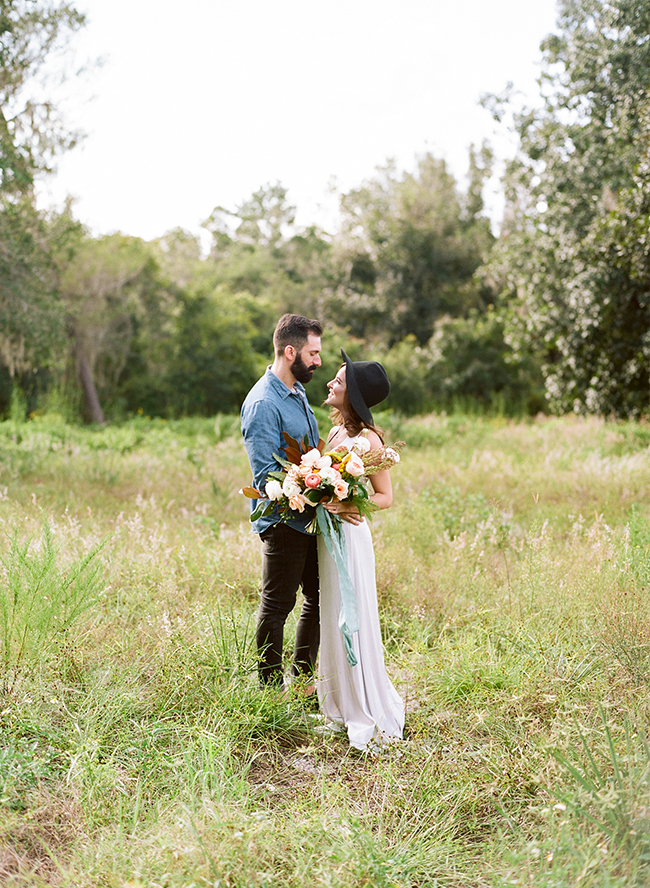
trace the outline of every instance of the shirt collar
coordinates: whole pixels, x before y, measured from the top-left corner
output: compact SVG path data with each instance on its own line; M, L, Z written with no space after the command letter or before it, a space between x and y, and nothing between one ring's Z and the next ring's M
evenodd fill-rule
M284 399L294 394L298 393L305 397L306 397L306 393L304 387L300 382L296 381L295 386L295 391L292 391L273 372L270 365L267 368L266 374L271 384L279 395Z

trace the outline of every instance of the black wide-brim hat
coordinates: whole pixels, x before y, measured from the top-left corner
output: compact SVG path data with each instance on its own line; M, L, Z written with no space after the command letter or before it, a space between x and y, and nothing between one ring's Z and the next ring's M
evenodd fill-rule
M374 424L370 408L384 400L390 392L390 384L385 369L380 363L375 361L353 362L341 347L341 354L346 366L346 378L347 394L351 405L362 421L370 426Z

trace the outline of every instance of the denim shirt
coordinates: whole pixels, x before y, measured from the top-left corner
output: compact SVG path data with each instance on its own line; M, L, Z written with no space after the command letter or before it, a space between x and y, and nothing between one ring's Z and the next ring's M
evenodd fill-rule
M310 447L317 446L319 436L316 418L307 400L304 387L297 381L293 393L272 371L270 366L264 375L252 388L244 401L241 412L241 429L253 476L253 487L263 492L269 473L282 468L272 454L283 456L286 442L283 436L284 431L298 441L307 434ZM299 517L290 519L286 524L303 533L314 516L313 509L307 508ZM275 512L257 520L252 525L254 532L259 533L280 521L279 515ZM260 500L251 500L252 512Z

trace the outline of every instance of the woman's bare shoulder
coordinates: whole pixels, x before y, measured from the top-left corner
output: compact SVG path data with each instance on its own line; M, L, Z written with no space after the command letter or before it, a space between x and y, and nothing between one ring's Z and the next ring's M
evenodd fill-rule
M381 439L377 433L371 430L365 430L365 434L370 444L371 449L376 450L380 449L384 446Z

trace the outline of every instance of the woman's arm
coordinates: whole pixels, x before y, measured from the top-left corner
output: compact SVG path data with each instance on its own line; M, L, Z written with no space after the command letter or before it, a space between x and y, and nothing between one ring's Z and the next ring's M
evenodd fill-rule
M373 475L370 478L374 493L368 498L380 509L386 509L390 507L393 499L392 488L389 469L385 469ZM367 436L371 446L371 450L379 450L382 446L381 441L375 432L370 431Z

